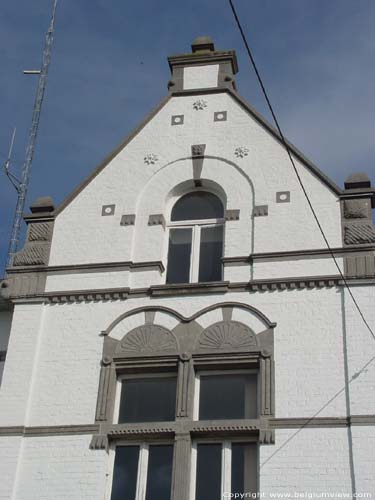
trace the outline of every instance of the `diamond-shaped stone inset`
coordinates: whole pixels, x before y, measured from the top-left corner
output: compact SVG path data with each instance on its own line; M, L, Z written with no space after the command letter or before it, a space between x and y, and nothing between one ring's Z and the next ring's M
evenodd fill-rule
M173 115L171 118L171 125L183 125L184 121L184 115Z
M219 112L215 112L214 115L214 121L226 121L227 119L227 113L226 111L223 111Z
M102 216L109 216L114 215L115 211L115 205L113 204L109 205L103 205L102 208Z
M290 191L283 191L281 192L277 192L276 195L276 203L289 203L290 201Z

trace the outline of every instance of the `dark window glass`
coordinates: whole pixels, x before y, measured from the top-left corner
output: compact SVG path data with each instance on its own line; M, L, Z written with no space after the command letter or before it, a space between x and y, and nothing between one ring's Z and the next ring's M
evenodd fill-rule
M169 233L169 245L168 258L167 279L167 283L188 283L190 276L190 263L192 239L192 228L179 228L177 229L171 229Z
M139 455L139 446L125 446L123 447L117 447L113 475L113 480L111 500L134 500L136 491L137 475Z
M156 445L149 448L148 470L147 475L146 500L170 500L171 490L172 469L173 455L173 445L164 445L160 446Z
M223 247L223 226L215 226L211 227L202 227L201 230L200 244L199 277L199 282L220 281L222 278L222 262L221 262Z
M253 493L257 493L257 449L255 444L251 443L232 443L231 474L231 493L242 493L246 492Z
M223 205L219 198L212 193L201 191L189 193L183 196L177 201L172 210L171 219L173 221L195 220L204 219L215 219L224 217L224 210Z
M129 423L159 421L171 421L175 419L176 389L176 377L158 377L153 379L149 378L145 379L127 379L122 382L122 387L120 403L119 423Z
M225 374L221 375L202 375L200 378L200 387L199 420L229 419L257 418L257 378L255 374Z
M221 464L222 444L199 444L197 447L197 460L196 483L196 500L221 500Z

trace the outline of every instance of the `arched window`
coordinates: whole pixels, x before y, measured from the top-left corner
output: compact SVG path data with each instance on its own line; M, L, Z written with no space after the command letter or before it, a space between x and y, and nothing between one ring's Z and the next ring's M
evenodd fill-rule
M220 199L214 194L204 191L195 191L182 196L174 205L171 214L169 226L169 244L167 274L167 283L208 282L222 280L223 231L224 219L224 208Z

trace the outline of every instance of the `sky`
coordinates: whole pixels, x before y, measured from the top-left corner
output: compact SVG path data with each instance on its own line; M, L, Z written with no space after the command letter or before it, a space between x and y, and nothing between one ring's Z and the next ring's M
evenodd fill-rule
M189 52L192 40L200 35L211 35L218 50L236 49L240 71L236 79L239 93L269 120L269 114L245 52L227 0L190 0L170 2L163 0L58 0L53 51L27 200L26 209L39 196L50 195L57 206L144 117L167 93L167 83L170 77L167 55ZM341 187L349 173L365 171L375 185L375 0L233 0L285 136ZM23 69L39 69L45 34L49 24L52 0L2 0L0 7L0 113L0 164L6 160L13 127L18 127L12 159L12 172L18 176L23 163L38 77L22 75ZM0 270L5 262L16 198L16 193L4 174L0 173Z

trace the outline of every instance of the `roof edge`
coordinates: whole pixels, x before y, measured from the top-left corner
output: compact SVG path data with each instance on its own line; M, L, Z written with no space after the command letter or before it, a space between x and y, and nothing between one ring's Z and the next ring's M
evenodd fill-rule
M339 195L344 191L312 162L293 144L285 138L286 144L293 155L297 158L317 177L332 190L335 194ZM224 90L227 92L238 102L262 125L280 142L283 147L285 147L281 137L276 128L272 125L242 97L235 91L229 88Z
M161 100L157 106L150 112L146 116L139 125L134 128L104 159L66 198L62 202L55 210L55 216L59 215L77 196L121 151L125 147L129 144L167 103L171 98L172 96L169 94Z
M131 142L165 105L172 97L182 95L182 92L172 92L159 102L159 103L151 112L147 114L143 121L125 137L115 149L109 154L104 159L63 201L55 210L55 216L59 215L76 197L121 151ZM204 92L200 89L191 92L191 94L208 93L228 93L265 128L276 138L283 147L284 145L282 139L276 128L267 121L262 115L234 90L227 88L221 89L211 89ZM303 154L296 146L286 139L285 140L287 145L292 154L297 158L318 178L332 191L337 195L341 195L344 191ZM187 91L184 95L189 94Z

